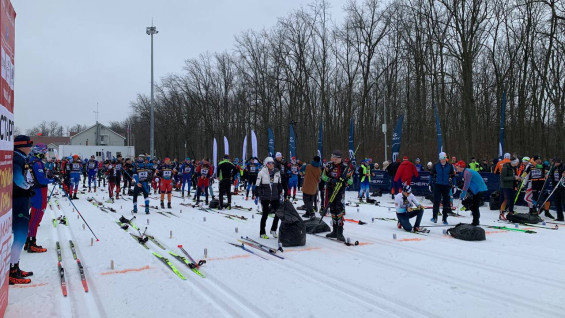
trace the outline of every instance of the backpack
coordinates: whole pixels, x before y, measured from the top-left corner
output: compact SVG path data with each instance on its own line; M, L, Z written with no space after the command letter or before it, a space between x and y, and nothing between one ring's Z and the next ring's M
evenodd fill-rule
M489 209L492 210L499 210L500 208L500 191L497 190L497 191L492 192L489 197Z
M302 218L295 209L291 202L285 201L277 210L275 213L277 217L281 220L281 224L279 228L279 241L283 247L302 246L306 245L306 229L305 224Z
M479 227L468 224L461 223L452 228L448 229L447 232L449 234L453 237L459 239L467 241L481 241L486 240L486 235L484 229Z
M513 223L523 223L536 224L542 221L538 214L522 213L515 213L513 214L507 214L506 219L507 217L507 220Z
M220 207L219 206L219 200L215 199L211 200L209 204L209 208L213 208L212 209Z

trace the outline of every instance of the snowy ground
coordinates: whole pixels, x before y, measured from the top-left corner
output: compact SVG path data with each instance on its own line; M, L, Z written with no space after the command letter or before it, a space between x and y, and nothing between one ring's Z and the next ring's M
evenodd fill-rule
M346 208L347 218L368 222L364 225L346 222L345 236L360 242L360 246L349 247L326 239L308 235L305 247L285 248L283 260L261 253L269 260L263 260L225 242L234 242L243 235L259 240L259 216L252 200L247 201L241 196L234 196L234 203L253 208L252 212L236 210L230 212L248 217L247 221L231 219L180 205L184 200L173 196L173 209L164 209L178 215L166 217L151 210L150 216L140 212L135 223L164 243L168 250L179 253L177 245L182 244L194 258L202 259L207 248L207 263L200 268L206 278L199 277L173 258L169 257L187 279L183 281L150 252L155 251L164 256L168 253L149 242L150 250L145 249L114 222L121 216L131 216L132 201L122 199L107 205L117 209L117 213L105 213L84 199L92 194L83 194L74 203L100 239L91 246L91 235L66 199L59 196L61 210L47 208L38 235L38 243L49 249L43 254L22 253L21 268L34 271L31 286L10 286L9 306L5 317L262 317L562 317L565 307L565 254L562 250L565 229L555 230L532 228L536 234L487 229L487 240L482 242L465 242L442 235L443 227L432 227L429 236L407 233L396 228L396 222L371 220L375 217L396 217L393 209L371 205ZM55 246L57 239L63 247L63 265L69 289L68 297L63 297L60 287ZM68 244L69 239L73 240L85 269L90 291L85 293L81 284L79 273ZM504 225L494 221L499 214L486 206L481 209L483 224ZM69 225L53 227L52 218L61 215L67 216ZM469 212L462 212L465 218L450 217L449 223L470 222ZM383 206L393 206L390 196L377 197ZM431 210L426 210L423 225L430 225ZM93 194L100 202L105 200L106 191ZM264 244L276 247L276 240L268 239ZM348 191L346 199L355 200L356 194ZM151 205L158 205L158 201L152 198ZM267 231L272 221L271 217L267 224Z

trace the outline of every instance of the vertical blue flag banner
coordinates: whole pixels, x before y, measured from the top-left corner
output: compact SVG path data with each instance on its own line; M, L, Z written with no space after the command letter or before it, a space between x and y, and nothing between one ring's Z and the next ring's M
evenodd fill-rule
M354 146L354 122L352 117L350 120L350 128L348 144L349 144L349 157L351 161L353 166L356 166L356 159L354 156L355 149Z
M505 116L506 96L506 91L504 90L503 92L501 108L501 115L500 130L499 151L499 157L502 157L504 153L504 132Z
M226 136L224 136L224 154L228 154L229 156L229 144L228 140Z
M293 126L294 125L290 124L289 141L289 150L290 158L295 157L296 157L296 140Z
M268 128L268 153L270 157L274 157L275 152L274 151L275 147L274 138L274 134L271 128Z
M442 152L443 152L442 135L439 117L437 106L435 103L433 105L436 122L436 126L438 142L438 154Z
M323 158L323 125L321 121L319 127L318 144L318 153L317 155L321 158Z
M403 115L401 115L398 119L396 123L394 131L392 137L392 160L393 162L397 160L399 154L401 142L402 131L403 119Z
M245 165L246 160L247 144L247 135L245 135L243 143L242 156L242 166Z

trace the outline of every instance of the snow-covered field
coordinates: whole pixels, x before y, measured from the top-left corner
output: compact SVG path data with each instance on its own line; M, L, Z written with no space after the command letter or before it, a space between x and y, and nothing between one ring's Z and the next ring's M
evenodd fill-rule
M74 203L100 239L91 245L92 236L66 198L59 197L60 211L52 198L52 209L48 206L38 233L38 243L49 250L42 254L22 253L21 268L35 272L30 285L11 286L6 317L320 317L563 317L565 312L565 254L563 250L565 231L531 228L537 234L487 229L487 240L482 242L465 242L443 235L444 227L430 227L431 233L427 237L398 230L394 221L371 220L376 217L395 218L393 204L389 195L377 198L383 206L365 205L346 208L346 218L368 222L364 225L346 222L344 235L360 242L360 246L350 246L309 235L305 247L285 248L282 259L254 250L268 261L226 243L236 243L240 236L248 236L273 247L278 246L275 239L259 240L259 216L252 200L245 201L243 196L233 196L233 203L253 208L252 212L232 209L230 213L246 216L249 220L238 220L180 205L183 201L178 192L174 192L173 209L164 209L176 215L144 214L142 208L133 222L165 244L166 251L149 242L147 251L115 223L121 215L131 217L132 201L121 199L106 205L116 209L117 213L102 211L86 200L89 195L104 202L108 192L82 194ZM151 253L168 255L167 250L179 254L179 243L196 259L203 259L207 248L207 263L200 268L206 279L199 276L172 257L168 257L187 279L183 281ZM55 241L61 242L63 262L68 288L68 298L62 295L57 265ZM68 240L73 240L87 277L89 292L84 292L76 262L71 253ZM481 224L506 225L496 222L498 212L489 210L487 205L481 208ZM52 219L61 215L68 217L68 226L53 227ZM468 212L461 212L465 218L449 217L450 224L472 221ZM422 225L430 225L431 210L426 210ZM347 192L347 199L356 201L354 192ZM158 205L155 194L150 205ZM273 221L269 217L267 231Z

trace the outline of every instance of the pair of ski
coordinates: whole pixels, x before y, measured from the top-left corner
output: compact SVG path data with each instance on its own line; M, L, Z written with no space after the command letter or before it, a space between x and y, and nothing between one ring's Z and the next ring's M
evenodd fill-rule
M53 226L56 227L58 223L59 224L66 225L68 226L68 221L66 217L67 216L60 216L56 218L53 218Z
M210 213L216 213L221 214L226 218L238 221L246 221L247 219L245 216L241 216L233 214L231 214L216 210L212 209L213 208L198 207L199 210Z
M181 245L179 245L179 248L189 259L183 256L174 253L170 251L168 251L169 254L184 264L192 270L196 274L203 278L206 276L199 271L199 267L206 263L206 261L202 260L198 262L195 262ZM176 267L169 259L155 252L151 253L160 260L172 270L177 276L183 280L186 280L186 278Z
M237 241L241 243L239 244L238 244L230 242L225 242L235 247L240 248L245 251L256 256L265 260L269 259L265 257L257 253L256 253L252 250L247 248L246 246L252 247L282 259L284 259L283 257L273 254L268 250L264 250L258 247L262 245L256 245L261 243L254 243L250 241L244 240L246 241L240 240Z
M66 297L68 294L67 289L67 285L65 277L65 272L63 267L61 263L62 261L62 252L61 247L59 242L57 240L56 246L58 261L58 270L60 278L60 283L63 295ZM77 257L75 246L72 240L69 241L70 246L74 260L76 260L78 267L81 279L82 284L85 292L88 292L88 286L85 275L83 266L81 262Z
M557 230L559 229L559 225L557 224L551 223L555 225L553 226L548 226L536 224L524 223L519 223L520 225L529 227L533 227L551 230ZM499 222L501 222L509 224L514 224L516 223L511 223L508 221L499 220ZM547 223L549 222L544 222Z
M277 249L272 248L262 244L246 236L241 236L241 240L237 240L241 243L249 246L256 249L264 252L280 259L284 259L285 258L281 256L276 254L277 250ZM282 252L282 247L278 249Z
M357 246L360 244L359 241L351 242L349 238L346 239L345 242L338 240L335 238L325 237L327 236L316 233L308 233L315 236L336 242L344 244L347 246Z

